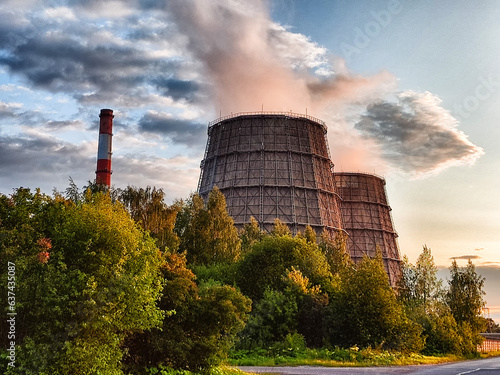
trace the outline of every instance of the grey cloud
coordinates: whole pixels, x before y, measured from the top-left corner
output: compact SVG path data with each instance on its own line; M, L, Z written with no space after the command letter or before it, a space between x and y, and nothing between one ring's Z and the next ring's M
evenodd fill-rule
M129 48L114 46L107 47L101 46L89 47L69 38L56 40L45 39L41 37L36 39L31 39L16 48L10 56L0 58L0 63L9 67L12 72L24 74L32 83L38 86L55 91L71 91L79 88L88 90L88 86L107 88L116 86L116 82L124 82L128 85L139 84L144 80L143 74L124 77L120 77L120 69L126 68L141 68L149 63L148 59L142 58L138 52Z
M375 140L380 146L382 155L394 166L406 172L422 174L439 170L452 165L463 164L471 164L484 153L482 149L468 140L464 133L457 129L458 123L447 111L440 106L440 99L429 93L404 92L398 95L395 102L383 101L370 105L355 126L365 137Z
M37 170L45 170L49 172L54 172L58 170L68 170L67 165L74 164L81 162L82 152L81 147L57 140L53 138L32 137L25 137L21 136L11 137L0 137L0 168L2 174L14 171L19 165L23 165L23 170L15 171L20 173L30 173Z
M155 55L149 44L139 46L135 43L127 43L127 35L120 36L121 23L129 25L126 18L121 18L117 24L118 30L103 30L95 23L77 20L59 25L44 24L38 19L39 29L35 34L31 27L16 25L10 31L0 24L0 67L5 66L12 73L25 78L33 86L54 92L67 93L83 104L102 102L130 107L140 107L155 101L154 95L165 88L151 82L151 75L161 81L169 78L175 80L175 75L181 64L179 57L168 58ZM134 15L136 33L149 33L149 26ZM163 23L159 22L155 30L163 34L157 37L166 41L171 30L167 27L162 28ZM176 87L173 81L173 95L179 96L181 88ZM115 35L102 38L102 33L107 31ZM6 17L6 12L0 12L1 16Z
M16 117L17 115L17 113L12 106L7 103L0 101L0 119L11 118Z
M194 81L181 80L173 78L157 78L154 82L164 95L172 97L175 100L179 100L184 99L189 102L193 101L199 89L199 84Z
M207 126L190 120L177 119L166 116L168 115L157 113L147 113L139 120L139 128L144 131L165 135L176 142L185 144L189 146L201 146L205 141Z
M80 120L67 120L63 121L48 121L44 124L48 129L55 130L72 127L83 128L85 127L84 123Z
M44 137L33 135L26 136L0 137L0 176L9 176L0 181L0 192L8 193L14 188L25 186L32 188L40 187L43 191L51 191L53 187L63 188L68 185L68 179L69 175L82 182L95 178L95 157L89 157L85 146L73 145L54 138Z

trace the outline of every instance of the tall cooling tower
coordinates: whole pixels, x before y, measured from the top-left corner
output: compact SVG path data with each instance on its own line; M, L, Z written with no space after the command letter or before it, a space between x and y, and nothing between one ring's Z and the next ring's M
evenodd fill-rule
M394 227L391 215L391 209L388 203L384 179L375 175L362 173L334 172L336 190L342 198L341 207L343 227L349 235L347 245L351 258L357 263L365 254L371 257L375 256L377 246L381 248L384 263L391 285L395 286L401 272L401 262L397 240L397 234Z
M264 230L271 231L275 218L278 218L289 226L293 233L304 230L306 225L311 225L318 233L324 229L333 232L341 227L341 218L338 195L334 193L333 166L329 156L329 150L326 137L326 127L323 122L310 116L291 113L259 112L237 114L218 119L209 124L208 137L198 188L199 195L206 197L213 187L217 186L225 196L229 213L233 218L237 227L242 227L253 216Z

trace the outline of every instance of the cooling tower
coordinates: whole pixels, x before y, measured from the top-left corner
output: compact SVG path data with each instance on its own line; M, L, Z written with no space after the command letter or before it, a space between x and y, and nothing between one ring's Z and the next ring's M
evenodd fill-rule
M334 193L333 166L329 156L329 150L326 137L326 127L323 122L310 116L292 113L260 112L256 113L239 113L216 120L209 124L208 137L204 159L201 164L201 173L198 188L199 195L206 197L213 187L217 186L225 196L229 213L233 218L238 228L249 222L251 215L258 221L262 229L271 231L275 217L287 224L293 233L304 230L306 225L311 225L318 233L325 229L332 233L341 227L339 196Z
M388 203L384 179L375 175L359 173L334 172L336 190L342 199L341 206L343 229L349 234L347 246L351 257L355 262L360 261L365 254L371 257L375 256L377 245L381 249L385 267L391 285L395 287L401 272L400 264L401 262L397 240L397 234L394 228L391 215L391 209Z

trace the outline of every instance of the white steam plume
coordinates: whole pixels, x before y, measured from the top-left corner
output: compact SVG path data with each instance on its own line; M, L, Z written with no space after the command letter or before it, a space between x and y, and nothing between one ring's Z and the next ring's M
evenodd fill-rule
M329 124L329 139L334 162L344 170L364 170L382 172L395 169L415 175L431 173L453 165L473 163L484 151L470 142L465 135L457 129L458 123L440 104L440 100L430 93L398 92L396 78L386 71L367 77L351 74L342 61L329 58L326 50L302 35L290 31L271 20L265 1L219 0L184 0L169 2L168 9L180 32L187 37L187 47L193 58L200 62L212 91L214 110L223 114L247 111L284 111L305 112L324 119Z

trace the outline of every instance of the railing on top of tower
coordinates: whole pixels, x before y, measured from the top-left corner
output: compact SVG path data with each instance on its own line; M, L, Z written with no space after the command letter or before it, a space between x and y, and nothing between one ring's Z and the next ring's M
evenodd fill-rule
M322 125L325 132L326 132L326 123L323 121L310 115L304 114L295 113L291 111L285 112L287 111L257 111L253 112L242 112L232 113L228 115L220 117L208 123L209 128L210 127L216 124L225 120L241 116L264 115L281 115L296 118L302 118L307 119L313 121Z

